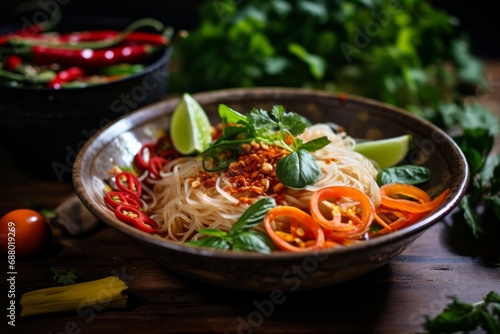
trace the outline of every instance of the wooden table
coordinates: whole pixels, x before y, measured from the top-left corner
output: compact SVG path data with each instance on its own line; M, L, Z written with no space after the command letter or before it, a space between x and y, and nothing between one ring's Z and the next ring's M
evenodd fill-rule
M456 219L451 214L446 220L433 226L392 262L367 275L349 282L314 291L287 293L285 303L262 309L269 294L231 291L201 283L178 275L164 268L143 254L128 237L102 224L88 234L75 238L56 228L50 252L41 259L18 261L16 265L15 289L16 301L24 293L35 289L54 286L49 268L54 267L62 270L77 269L82 273L81 281L97 279L112 275L119 275L129 286L129 300L127 309L101 311L91 309L31 318L16 318L15 327L7 326L7 261L1 267L4 275L0 283L2 316L0 333L152 333L156 332L213 333L420 333L426 316L440 313L453 296L470 303L478 301L490 290L500 291L500 268L482 261L480 245L471 241ZM53 209L74 192L72 183L62 183L35 178L18 171L5 153L0 151L0 215L33 202L38 208ZM482 101L498 112L500 86L495 88ZM500 82L500 66L488 68L493 81Z

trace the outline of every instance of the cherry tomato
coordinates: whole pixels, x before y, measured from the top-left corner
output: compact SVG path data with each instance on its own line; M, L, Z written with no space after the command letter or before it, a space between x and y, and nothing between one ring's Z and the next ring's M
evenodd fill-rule
M8 212L0 220L0 245L4 252L15 254L16 257L30 257L38 254L43 251L44 247L46 246L52 235L51 229L47 219L37 212L29 209L19 209Z

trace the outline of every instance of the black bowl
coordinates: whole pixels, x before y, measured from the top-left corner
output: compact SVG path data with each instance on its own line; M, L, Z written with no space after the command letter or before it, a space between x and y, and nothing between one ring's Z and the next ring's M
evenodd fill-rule
M80 88L53 89L49 88L15 87L0 86L0 144L9 152L17 166L24 171L36 176L64 181L71 180L72 166L78 152L85 142L95 133L111 121L129 112L162 99L167 91L169 67L172 50L170 46L164 51L154 56L142 71L111 82ZM123 29L130 21L118 18L93 17L68 20L61 23L61 30L81 30L102 29L112 27ZM4 33L14 26L0 29L0 34Z

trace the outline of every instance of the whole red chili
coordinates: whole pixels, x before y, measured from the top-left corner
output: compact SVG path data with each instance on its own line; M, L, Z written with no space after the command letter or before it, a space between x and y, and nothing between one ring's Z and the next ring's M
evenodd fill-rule
M63 34L56 40L62 42L67 42L76 44L80 42L94 41L103 40L114 38L118 36L121 32L114 30L97 30L93 31L89 31L75 32ZM168 41L167 37L163 35L158 33L142 32L135 31L128 33L122 42L139 43L149 44L154 45L167 45Z
M31 49L31 59L34 64L45 64L58 63L62 65L86 67L95 66L102 66L111 65L119 63L138 63L146 61L151 54L158 50L158 48L144 43L139 45L119 46L107 49L69 49L41 46L33 46Z
M8 55L6 59L6 68L11 71L15 71L22 63L22 58L17 55Z

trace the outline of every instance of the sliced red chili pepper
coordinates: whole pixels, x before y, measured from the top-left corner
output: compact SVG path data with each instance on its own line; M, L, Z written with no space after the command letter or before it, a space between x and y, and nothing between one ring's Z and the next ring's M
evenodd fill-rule
M151 157L156 156L156 148L154 144L152 143L145 143L134 157L134 166L141 172L147 170L149 166L149 161Z
M119 191L109 191L105 196L105 200L108 205L114 209L120 205L125 206L132 207L138 209L142 208L142 204L139 199L135 196L127 192Z
M156 233L158 230L158 224L154 220L144 213L135 208L121 205L116 207L114 212L116 217L121 221L127 224L137 228L142 231L152 234Z
M154 179L161 179L161 177L160 172L163 168L169 161L163 158L158 156L150 157L148 169L150 176Z
M139 181L135 175L131 173L126 171L122 171L116 175L116 184L119 189L130 194L140 198L142 191L142 187Z
M165 135L161 137L157 141L156 145L156 149L157 155L164 158L168 160L172 160L178 157L179 157L179 153L175 150L170 137L171 136Z

